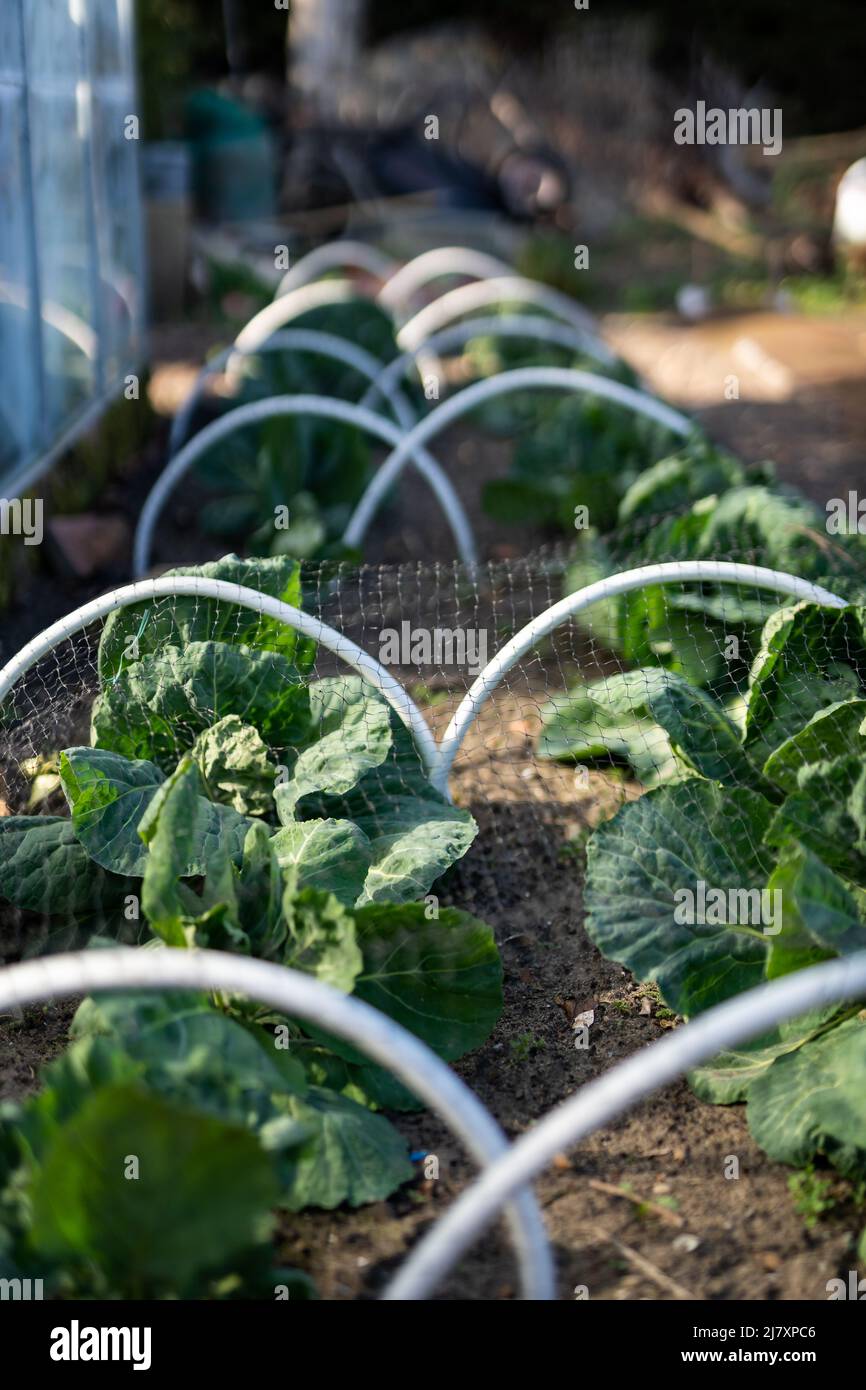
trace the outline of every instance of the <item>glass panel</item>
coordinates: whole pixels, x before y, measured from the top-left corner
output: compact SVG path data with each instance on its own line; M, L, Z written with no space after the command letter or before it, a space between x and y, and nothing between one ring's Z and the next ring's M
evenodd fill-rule
M0 183L0 365L2 369L2 388L0 392L0 479L37 446L38 381L33 297L31 291L32 259L28 252L29 228L25 158L24 83L11 81L8 68L0 78L0 167L4 171Z
M107 383L115 382L137 354L140 311L140 216L136 166L137 142L126 138L125 121L134 111L134 92L120 64L122 33L119 0L91 0L91 71L98 74L94 79L92 106L94 196L99 262L104 371Z
M0 301L0 479L31 463L134 365L140 348L141 240L136 141L125 139L125 119L135 112L130 0L0 0Z

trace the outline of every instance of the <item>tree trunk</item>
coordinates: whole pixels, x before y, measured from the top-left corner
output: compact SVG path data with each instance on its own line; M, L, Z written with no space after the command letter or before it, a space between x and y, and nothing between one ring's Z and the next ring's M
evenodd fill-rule
M309 117L328 123L337 120L341 99L357 70L363 27L365 0L292 0L288 30L288 79L291 90Z

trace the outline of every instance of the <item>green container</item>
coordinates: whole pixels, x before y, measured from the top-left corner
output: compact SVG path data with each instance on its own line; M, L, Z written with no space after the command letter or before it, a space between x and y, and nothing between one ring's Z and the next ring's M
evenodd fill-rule
M276 214L277 156L275 142L265 123L260 117L238 102L209 88L193 93L186 103L187 128L193 163L193 179L197 208L202 216L217 223L272 218Z

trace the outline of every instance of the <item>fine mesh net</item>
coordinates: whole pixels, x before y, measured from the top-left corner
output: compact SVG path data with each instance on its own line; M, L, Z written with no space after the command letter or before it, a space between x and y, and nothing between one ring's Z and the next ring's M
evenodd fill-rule
M138 786L128 764L154 766L153 784L169 776L180 758L193 749L210 795L226 812L216 832L231 853L239 848L233 815L283 834L285 856L314 887L338 885L347 901L416 901L431 893L490 922L501 936L542 917L553 900L568 920L580 920L584 846L588 832L652 787L682 783L680 809L688 821L692 791L695 817L712 836L701 789L709 782L762 791L772 753L817 714L844 703L849 740L857 736L866 688L866 621L857 601L866 591L859 553L799 536L790 539L794 573L819 582L852 603L845 611L805 604L750 584L715 581L651 583L573 614L528 648L489 690L466 730L449 777L453 808L431 788L422 757L399 719L338 655L238 606L199 596L163 597L129 609L61 642L18 681L6 701L0 747L4 799L12 816L0 821L0 834L38 826L13 817L56 818L58 842L47 845L44 875L22 879L4 854L2 953L7 960L79 944L95 932L140 941L147 931L119 910L136 878L137 825L155 788ZM683 547L661 548L655 518L603 543L593 538L468 570L456 564L384 566L304 565L301 607L376 658L411 697L438 743L479 674L510 639L569 592L634 565L683 558ZM96 886L83 874L80 893L53 894L50 854L68 855L72 831L106 869ZM764 564L764 550L736 546L725 534L705 541L698 558ZM357 836L321 848L306 839L321 821L349 823L364 837L359 865ZM839 725L816 721L810 762L839 754ZM207 740L219 724L228 736L251 726L259 742L239 755ZM72 755L60 783L62 749L85 748L93 741L122 765ZM787 627L764 626L784 604ZM666 535L675 539L676 514L665 519Z

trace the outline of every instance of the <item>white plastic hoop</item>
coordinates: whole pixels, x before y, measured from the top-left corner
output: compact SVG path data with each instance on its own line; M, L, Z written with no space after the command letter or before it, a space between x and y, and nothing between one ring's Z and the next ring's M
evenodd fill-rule
M432 335L420 348L402 353L384 366L380 375L375 378L361 399L361 404L372 408L380 394L390 399L390 392L411 366L428 354L434 355L463 347L466 343L479 336L522 338L569 349L575 352L585 352L585 337L572 326L553 319L534 315L506 314L473 319L455 324Z
M637 568L600 580L565 597L529 623L506 643L478 676L455 712L438 746L439 765L430 780L440 791L447 786L452 765L470 725L503 678L526 653L564 621L600 601L651 585L692 582L730 582L765 589L794 598L844 608L846 601L822 587L792 575L765 567L742 563L711 560L666 562Z
M479 280L514 276L514 268L495 256L463 246L438 247L420 254L392 273L377 297L378 302L390 311L397 311L406 305L421 288L435 279L454 275Z
M412 351L422 346L432 334L451 323L454 319L497 304L512 302L537 305L557 318L570 324L585 336L586 350L608 364L615 364L616 357L600 338L594 318L583 307L551 287L523 277L511 275L482 281L459 287L441 296L423 309L401 328L397 336L398 347Z
M302 286L277 298L254 315L236 337L235 346L241 353L249 354L258 350L276 331L303 314L321 307L349 303L359 299L357 291L351 282L346 280L327 280Z
M399 1079L443 1119L482 1168L507 1152L508 1141L497 1123L474 1094L432 1050L396 1022L359 999L346 995L305 974L265 961L208 950L163 949L152 951L119 948L54 955L0 969L0 1011L70 995L118 990L194 989L242 994L319 1027L354 1044ZM524 1298L544 1300L554 1297L554 1281L552 1259L541 1214L530 1189L520 1193L509 1210L508 1220L517 1251Z
M843 959L826 962L762 985L713 1008L618 1065L562 1103L513 1144L506 1154L465 1190L430 1234L423 1238L385 1292L385 1300L425 1299L495 1215L504 1201L541 1171L558 1153L566 1151L639 1100L724 1051L765 1033L781 1022L817 1008L861 998L866 992L866 951Z
M611 379L578 369L539 366L519 368L473 384L441 403L406 434L372 479L357 505L344 534L346 545L360 546L378 507L408 461L412 451L432 438L447 426L486 401L527 388L580 392L604 398L653 420L677 435L688 437L696 427L687 417L654 398Z
M316 330L285 329L278 331L252 353L238 349L236 344L218 352L202 367L189 393L172 421L168 445L169 458L177 452L187 437L193 413L201 399L207 379L222 370L231 358L292 350L323 356L343 363L372 382L382 381L380 392L391 406L397 423L405 430L412 427L417 418L405 396L390 379L385 380L385 365L364 349L337 335Z
M193 463L218 441L246 426L267 419L305 414L341 421L362 429L393 447L409 437L387 419L361 406L323 396L301 394L296 396L275 396L238 407L203 428L169 461L148 495L138 520L133 549L133 571L136 576L144 575L149 565L153 533L157 519L167 498ZM441 467L427 450L412 444L409 455L416 468L430 485L451 527L460 560L470 569L477 564L475 542L470 522L453 486Z
M347 637L305 612L259 591L227 581L197 576L167 576L159 579L144 580L116 589L85 604L44 630L24 646L0 671L0 705L20 677L58 644L109 613L140 602L163 597L186 596L230 602L275 619L317 642L343 660L379 692L412 735L428 774L435 765L437 756L435 740L418 707L397 679L374 658Z
M288 270L281 280L275 294L275 299L283 296L316 280L323 274L335 269L357 269L369 274L381 281L387 281L398 269L397 262L370 245L354 240L341 240L326 243L313 249Z

